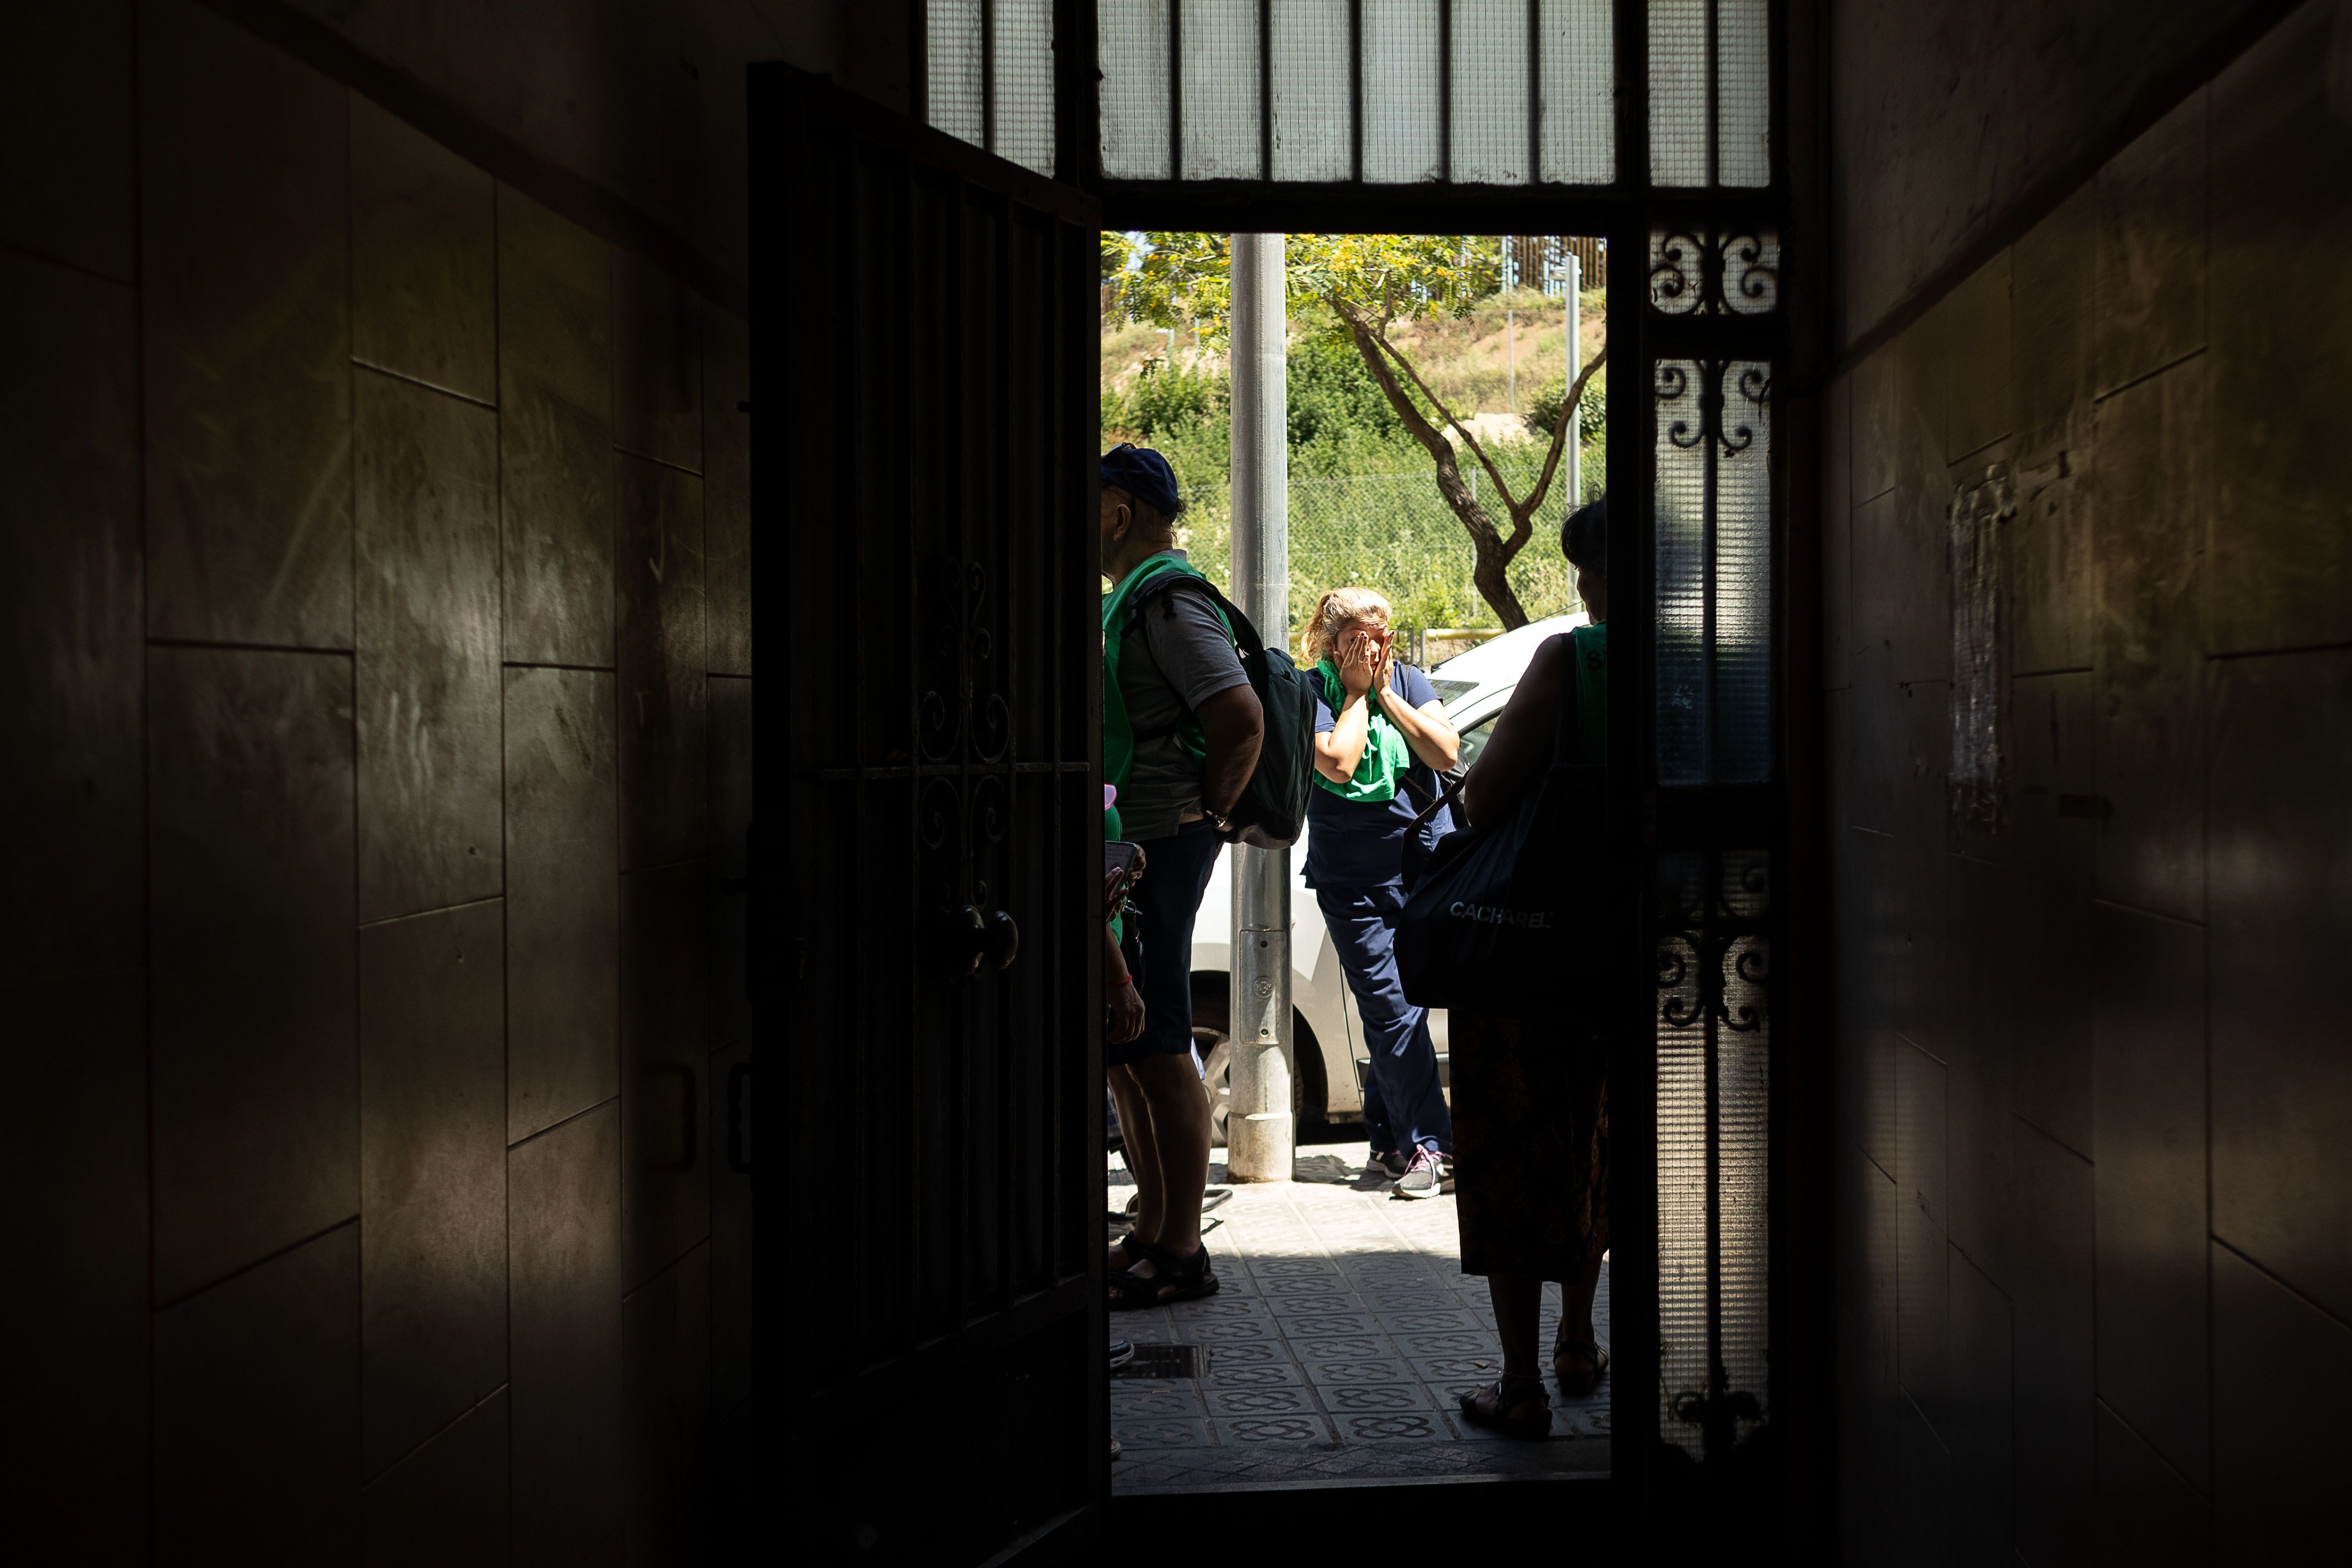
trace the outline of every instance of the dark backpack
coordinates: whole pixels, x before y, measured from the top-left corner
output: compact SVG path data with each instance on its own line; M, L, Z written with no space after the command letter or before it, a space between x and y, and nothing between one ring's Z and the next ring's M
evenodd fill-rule
M1309 792L1314 783L1313 745L1318 690L1282 648L1266 648L1251 620L1210 582L1189 572L1165 571L1136 588L1129 606L1138 615L1148 601L1177 586L1190 586L1204 594L1216 607L1235 641L1241 663L1264 713L1263 743L1252 773L1230 817L1234 828L1228 839L1264 849L1293 846L1303 832Z

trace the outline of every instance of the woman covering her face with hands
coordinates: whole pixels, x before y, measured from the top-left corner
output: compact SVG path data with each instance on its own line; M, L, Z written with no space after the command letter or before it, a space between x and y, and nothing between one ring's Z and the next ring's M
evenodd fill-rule
M1441 1190L1453 1134L1425 1012L1404 998L1393 954L1394 929L1406 898L1401 875L1404 843L1417 812L1441 793L1436 773L1456 765L1460 741L1425 675L1394 658L1389 602L1371 589L1334 588L1319 599L1306 632L1306 650L1323 686L1314 747L1318 787L1310 793L1305 879L1314 891L1363 1022L1370 1059L1363 1114L1374 1160L1392 1177L1400 1197L1434 1197ZM1422 829L1431 840L1451 828L1445 811Z

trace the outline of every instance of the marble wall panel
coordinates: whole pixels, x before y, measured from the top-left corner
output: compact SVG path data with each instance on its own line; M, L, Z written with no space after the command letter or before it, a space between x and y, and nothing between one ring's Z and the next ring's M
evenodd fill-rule
M371 101L355 94L351 97L352 354L360 363L488 405L497 400L498 289L493 183L489 176Z
M0 1311L0 1331L28 1350L12 1373L5 1436L0 1445L11 1475L5 1540L26 1562L92 1563L142 1562L148 1542L150 1490L145 1465L121 1462L149 1449L151 1340L144 974L133 970L103 972L0 991L10 1042L6 1092L0 1094L0 1189L16 1194L4 1252L15 1284Z
M505 672L509 1139L519 1141L614 1097L619 1090L619 847L614 678L607 672L517 668Z
M2105 899L2193 921L2204 915L2204 739L2201 721L2204 662L2200 646L2200 600L2207 575L2205 541L2210 433L2204 363L2194 359L2116 393L2099 405L2096 491L2099 712L2097 784L2108 813L2098 837L2097 891Z
M2197 352L2205 342L2207 92L2195 91L2103 168L2091 184L2097 210L2098 335L2096 348L2096 385L2103 395Z
M136 174L132 0L93 0L71 6L17 6L0 17L0 244L128 285L136 280Z
M690 473L701 474L704 465L700 321L691 292L683 281L631 253L615 250L613 257L614 439L623 449Z
M345 1563L358 1557L361 1542L360 1240L357 1225L343 1225L154 1315L154 1563L195 1565L228 1563Z
M617 458L619 500L619 757L624 869L672 864L707 854L707 700L701 480L635 457Z
M2212 1498L2216 1542L2228 1547L2231 1560L2252 1563L2293 1560L2334 1539L2342 1450L2341 1428L2327 1414L2352 1399L2352 1324L2317 1307L2227 1247L2217 1244L2212 1251L2214 1413Z
M505 658L513 661L608 668L614 661L613 382L611 250L603 241L503 185L498 193L499 461L505 602Z
M0 368L0 464L10 477L0 542L0 663L18 676L0 716L0 819L40 828L17 834L0 863L0 988L143 962L142 604L136 301L131 290L58 265L0 249L0 290L13 302Z
M515 1146L509 1157L511 1505L516 1562L565 1568L625 1563L622 1295L621 1132L619 1103L607 1102Z
M2352 531L2343 528L2340 487L2343 444L2331 410L2352 352L2352 319L2326 286L2352 241L2352 206L2323 195L2352 187L2352 120L2341 111L2341 6L2303 5L2214 80L2210 91L2208 315L2213 427L2213 536L2206 626L2208 650L2216 653L2310 647L2352 640Z
M140 10L140 211L150 633L154 637L321 648L350 647L352 627L348 110L345 91L193 0L146 0Z
M418 385L362 371L357 385L357 659L361 918L383 919L494 896L502 887L499 542L495 414Z
M2209 1488L2207 1112L2205 1016L2205 932L2202 928L2101 905L2095 975L2095 1142L2100 1396L2158 1453L2201 1492Z
M2213 667L2209 837L2213 872L2209 944L2213 1234L2340 1317L2352 1313L2352 1184L2345 1182L2342 1151L2352 1146L2352 1056L2341 1048L2342 1024L2330 985L2320 984L2352 942L2352 910L2343 895L2352 879L2352 798L2340 784L2352 766L2352 652L2335 651L2217 661Z
M503 1389L480 1403L366 1487L362 1501L367 1568L399 1568L427 1563L450 1568L497 1568L509 1562L508 1397Z
M368 927L361 931L361 1123L362 1325L365 1474L376 1478L506 1383L508 1315L503 909L494 900Z
M752 611L751 518L751 355L747 323L716 306L701 306L704 380L705 506L709 606L707 668L712 673L748 676L752 673Z
M354 1215L358 1207L356 1008L352 660L344 655L154 647L148 660L148 785L150 800L154 1294L168 1302Z

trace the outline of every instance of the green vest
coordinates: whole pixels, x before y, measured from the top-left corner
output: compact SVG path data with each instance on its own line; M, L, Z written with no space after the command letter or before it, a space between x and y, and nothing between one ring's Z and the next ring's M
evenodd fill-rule
M1335 782L1318 769L1313 779L1322 788L1349 801L1379 803L1394 799L1400 775L1414 764L1407 739L1367 693L1367 742L1353 775L1345 783ZM1337 720L1345 700L1345 689L1333 661L1327 656L1316 666L1326 704Z
M1571 629L1570 637L1579 710L1579 761L1588 764L1601 764L1607 761L1607 625L1603 624Z
M1125 608L1139 585L1172 571L1207 582L1205 575L1165 551L1139 563L1102 598L1101 617L1103 646L1102 720L1104 781L1124 792L1132 770L1136 745L1118 679ZM1195 720L1188 714L1175 731L1178 742L1197 760L1206 758L1205 740ZM1221 623L1225 619L1222 609L1216 610Z

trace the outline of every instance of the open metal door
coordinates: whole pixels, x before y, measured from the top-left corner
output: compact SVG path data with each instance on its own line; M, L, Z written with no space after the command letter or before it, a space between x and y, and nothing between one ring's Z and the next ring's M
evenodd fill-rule
M760 1352L788 1468L773 1495L751 1506L776 1545L809 1561L976 1564L1052 1552L1097 1523L1108 1488L1100 1192L1103 1164L1097 919L1100 830L1094 446L1097 420L1097 212L1090 198L783 66L751 72L755 618L771 670L756 725L757 829L752 892L757 1052L772 1066L763 1184Z

